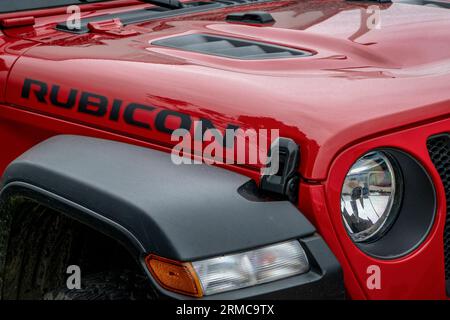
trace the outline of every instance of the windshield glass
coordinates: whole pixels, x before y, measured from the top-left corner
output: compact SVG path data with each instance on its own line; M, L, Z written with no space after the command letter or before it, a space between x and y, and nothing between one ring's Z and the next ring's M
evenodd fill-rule
M112 1L110 0L0 0L0 13L5 13L18 11L39 9L52 8L56 7L72 5L77 4L83 4L101 2Z

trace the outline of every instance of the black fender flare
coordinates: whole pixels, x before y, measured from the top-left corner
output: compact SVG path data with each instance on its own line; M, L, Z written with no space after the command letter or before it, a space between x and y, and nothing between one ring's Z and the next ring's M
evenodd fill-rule
M299 211L288 201L252 201L240 194L238 189L249 182L249 178L221 168L205 165L177 165L172 162L169 154L145 148L113 141L77 136L62 135L51 138L35 146L15 160L8 166L3 176L1 194L2 198L21 192L30 197L44 198L53 205L70 207L80 212L75 218L80 219L96 228L105 223L110 229L122 234L128 245L132 245L134 250L143 254L150 253L180 261L191 261L253 248L313 234L316 230ZM70 210L68 214L75 214Z
M316 255L332 268L333 278L340 279L340 267L323 241L315 233L315 229L290 201L274 201L246 195L251 190L252 182L248 177L217 167L203 164L177 165L172 162L170 154L150 149L113 141L72 135L60 135L49 139L33 147L11 163L2 176L0 197L3 204L17 194L45 204L95 229L111 236L123 244L140 262L149 253L179 261L193 261L252 249L288 240L306 238L315 239L310 247L322 247ZM310 277L308 281L319 279ZM313 244L320 240L321 245Z

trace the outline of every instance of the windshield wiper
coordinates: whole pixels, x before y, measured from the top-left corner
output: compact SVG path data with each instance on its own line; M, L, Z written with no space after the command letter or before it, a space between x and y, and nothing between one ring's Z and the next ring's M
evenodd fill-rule
M179 0L139 0L142 2L154 4L158 7L151 8L143 8L135 10L113 13L90 17L82 18L80 28L76 29L70 29L66 21L57 24L56 29L61 31L82 34L90 32L89 24L93 22L109 21L118 18L123 26L151 21L153 20L178 16L193 13L203 12L215 9L238 6L242 4L253 3L261 3L270 1L272 0L223 0L205 1L199 0L190 2L183 5ZM73 0L64 0L67 1L75 1Z
M139 0L139 1L151 4L153 4L157 6L166 8L171 9L179 9L184 7L182 3L178 0ZM87 3L90 1L86 0L78 0L81 2Z
M171 9L180 9L184 7L184 5L178 0L138 0L147 3L156 5L157 6L166 8Z

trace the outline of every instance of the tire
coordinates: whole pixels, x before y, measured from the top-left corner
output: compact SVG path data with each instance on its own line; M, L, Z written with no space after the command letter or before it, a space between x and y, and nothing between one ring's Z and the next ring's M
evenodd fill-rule
M2 298L8 300L35 300L50 299L73 300L77 299L88 300L110 300L114 299L125 300L147 299L153 298L155 294L149 280L135 259L116 241L86 226L42 205L32 202L19 202L14 211L9 237L4 268L0 275L0 279L3 283ZM79 267L81 271L81 290L68 290L66 283L69 276L67 269L71 264Z
M138 276L129 271L122 273L116 273L112 272L93 274L82 278L81 289L74 289L60 288L62 289L52 291L44 295L44 300L137 300L152 299L153 297L147 290L148 284L146 279L136 279Z

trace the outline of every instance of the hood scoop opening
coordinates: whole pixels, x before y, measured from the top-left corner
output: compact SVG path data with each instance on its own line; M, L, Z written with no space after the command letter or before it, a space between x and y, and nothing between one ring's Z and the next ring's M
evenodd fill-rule
M166 47L212 55L236 59L247 60L277 59L286 58L295 58L313 55L310 52L261 42L229 37L201 34L193 34L191 35L179 36L153 41L151 45Z

